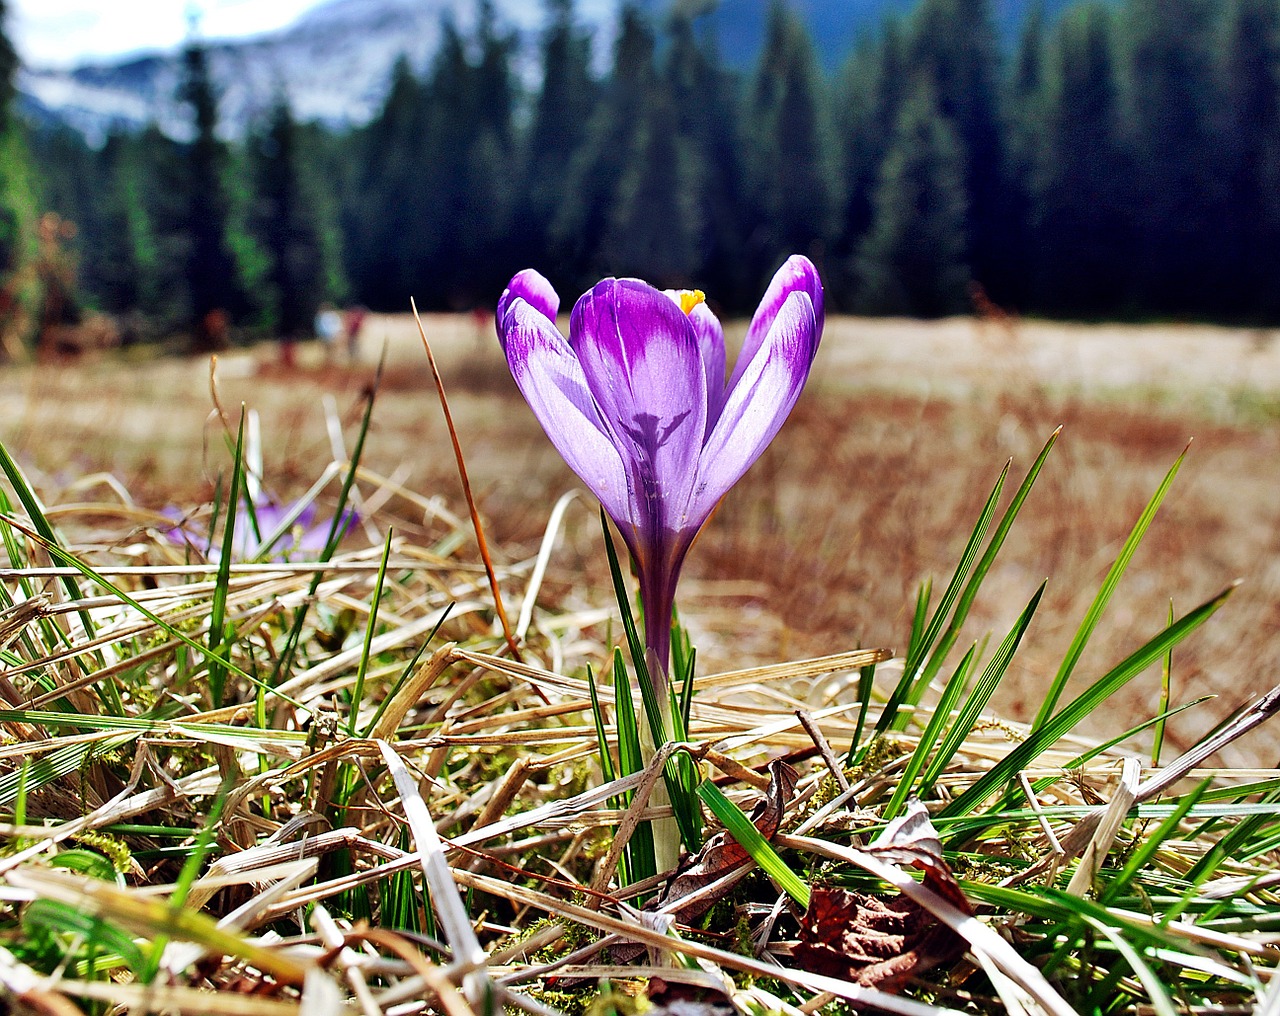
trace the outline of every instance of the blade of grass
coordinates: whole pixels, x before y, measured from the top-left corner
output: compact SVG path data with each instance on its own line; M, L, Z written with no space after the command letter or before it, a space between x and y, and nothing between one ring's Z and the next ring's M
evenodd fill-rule
M210 652L208 672L209 691L212 707L216 709L222 707L226 670L222 661L230 646L224 650L226 608L236 531L239 499L243 481L244 439L245 435L245 414L243 406L233 454L233 470L218 567L210 607L208 640Z
M914 679L912 662L922 654L928 615L928 607L931 600L933 580L930 576L918 588L906 658L901 676L884 706L874 731L877 736L896 726L899 719L899 712Z
M1182 822L1208 789L1212 781L1207 778L1177 801L1174 811L1162 821L1155 831L1141 839L1126 861L1124 866L1105 886L1099 896L1099 902L1105 906L1111 905L1123 894L1139 872L1143 871L1166 842L1178 829Z
M612 783L616 778L616 771L608 746L603 709L599 699L593 666L587 664L587 680L602 775L605 783Z
M379 568L371 601L363 648L358 665L351 699L350 714L348 720L348 730L351 737L356 735L358 718L371 651L371 646L376 628L378 610L383 594L387 567L393 539L392 529L388 527Z
M944 688L943 693L903 772L899 778L894 793L882 812L881 819L887 822L899 815L913 791L917 777L925 765L950 715L951 711L964 689L974 661L976 642L965 654L953 675Z
M746 815L713 784L705 780L697 789L698 795L730 834L769 877L801 907L807 909L810 901L810 888L785 864Z
M372 736L389 705L414 672L423 654L435 639L456 603L450 602L442 612L439 619L412 657L399 676L380 702L373 716L362 735L366 737Z
M26 759L21 768L0 778L0 805L8 804L28 794L43 788L59 779L80 771L102 752L117 749L135 740L141 732L128 732L94 741L76 741L62 746L33 759Z
M51 546L61 547L61 542L44 512L43 505L3 443L0 441L0 463L40 540L36 541L46 549ZM125 711L116 683L112 680L95 684L95 690L106 711L114 715L122 715ZM41 625L47 647L70 644L70 637L48 619L41 619ZM68 574L60 577L66 595L73 602L85 599L74 575ZM5 544L14 565L20 567L26 556L13 538L11 529L5 532ZM87 639L96 637L96 627L88 610L78 610L77 614ZM6 516L12 517L11 502L6 495L0 505ZM106 665L100 652L95 651L92 655L98 669ZM35 594L35 590L24 584L28 597ZM18 531L28 532L21 526Z
M1097 919L1088 921L1094 928L1108 939L1138 978L1146 992L1156 1016L1178 1016L1178 1012L1159 977L1144 960L1136 948L1119 932L1103 921Z
M373 410L385 363L385 350L373 382L367 392L365 407L348 468L338 495L337 502L323 549L318 557L320 562L328 562L332 557L345 531L345 517L346 509L359 469L364 447L370 428ZM313 575L308 588L308 594L296 611L285 644L266 682L267 686L272 688L280 682L282 675L290 673L297 652L306 618L323 578L323 571L317 570Z
M933 578L930 576L924 580L918 588L907 652L908 658L915 658L919 654L928 618L928 609L932 596Z
M1165 655L1162 666L1161 679L1161 694L1160 711L1161 715L1156 725L1154 733L1151 758L1153 768L1159 768L1161 750L1163 745L1165 730L1165 718L1168 712L1171 693L1172 647ZM1174 617L1174 603L1171 597L1169 603L1167 624L1171 624Z
M1141 541L1145 535L1170 488L1189 450L1189 444L1169 470L1132 529L1082 621L1036 716L1032 724L1032 731L1036 730L1048 722L1069 679Z
M625 582L606 516L602 508L601 523L613 585L644 708L655 747L663 745L672 739L670 698L666 703L660 704L647 662L645 650L630 605ZM695 851L702 845L696 798L686 791L679 766L674 759L668 759L664 767L664 779L681 839L687 849Z
M1047 583L1042 583L982 674L957 718L948 731L921 782L920 794L924 795L931 791L935 783L969 735L1006 672L1044 593Z
M214 845L216 833L224 806L235 784L236 774L231 770L225 770L222 777L222 782L201 828L176 880L175 887L167 902L169 910L175 917L183 912L186 899L205 861ZM158 974L164 950L169 940L169 935L161 934L153 941L147 961L138 972L139 980L145 984L151 984Z
M107 968L124 966L130 970L140 969L145 961L145 955L132 936L97 915L87 914L66 903L38 897L24 907L21 916L21 928L28 941L34 940L42 930L57 932L70 941L95 945L113 954L119 961L113 964L107 964Z
M508 619L503 603L500 586L492 562L479 513L472 492L459 439L449 408L442 380L415 303L410 299L413 314L428 361L454 451L465 499L467 503L481 558L488 578L496 612L503 631L505 640L514 658L519 661L521 657L518 644Z
M670 734L661 712L646 658L645 648L638 632L617 553L614 545L607 518L602 507L600 515L607 557L616 599L618 603L626 640L636 672L636 677L655 744L660 746L670 740Z
M620 776L628 776L642 771L645 767L638 723L627 669L620 649L614 648L613 669L615 700L615 716L617 732ZM658 874L652 823L646 821L638 824L627 844L628 871L635 881L644 881ZM623 796L623 807L632 807L634 794L629 790Z
M1099 679L1078 697L1034 731L1025 741L997 763L964 792L943 808L941 814L945 816L961 815L973 811L1005 783L1072 729L1104 701L1198 627L1222 605L1234 589L1232 585L1168 627Z
M1187 873L1186 878L1197 884L1210 878L1225 859L1240 857L1245 851L1246 844L1260 831L1273 825L1273 817L1263 814L1254 814L1243 818L1225 835L1220 838L1196 863ZM1272 794L1266 803L1275 803L1280 799L1280 795Z
M1146 730L1184 711L1195 707L1215 697L1211 695L1205 695L1196 699L1165 711L1132 727L1118 735L1090 748L1063 766L1064 770L1069 771L1081 768L1090 761L1117 745L1130 740ZM1043 786L1047 786L1057 778L1056 777L1045 779ZM1036 782L1037 789L1041 788L1040 781Z
M876 728L877 733L905 729L911 714L899 711L902 705L913 705L919 702L925 689L925 683L921 679L926 658L933 647L971 569L978 555L978 551L995 512L1003 485L1009 471L1010 463L1006 463L991 492L967 541L959 562L926 628L918 639L914 639L905 664L902 677L886 705Z
M53 557L119 598L123 602L163 630L170 637L182 643L206 660L210 661L210 651L207 645L201 644L167 622L110 580L73 555L56 544L50 544L20 521L10 516L0 515L0 523L15 528L40 544ZM263 687L263 682L235 665L222 660L228 671L258 687ZM281 695L282 700L308 713L312 710L289 696Z
M308 969L314 969L314 962L277 948L270 948L237 933L220 929L215 920L205 913L171 905L170 901L149 898L132 888L121 890L113 884L53 870L42 870L31 866L8 873L10 879L33 888L44 898L56 899L127 929L137 936L150 937L155 945L163 938L198 943L213 955L236 957L282 983L301 985ZM141 980L140 968L133 973Z
M676 714L683 725L683 738L687 740L691 719L692 700L695 688L696 649L690 648L688 656L688 665L681 680L680 698Z
M851 767L859 763L865 751L865 747L860 745L874 684L875 663L860 668L858 689L859 701L859 710L854 731L846 757L846 766Z
M47 518L42 504L5 445L0 441L0 464L36 531L46 544L60 545L61 541ZM74 602L85 598L73 575L62 576L62 583L69 598ZM87 611L80 611L80 617L86 633L91 638L95 633L95 627Z
M918 685L922 690L930 684L956 641L980 589L1022 508L1062 430L1060 425L1052 434L1031 466L1000 520L953 611L952 619L931 655Z

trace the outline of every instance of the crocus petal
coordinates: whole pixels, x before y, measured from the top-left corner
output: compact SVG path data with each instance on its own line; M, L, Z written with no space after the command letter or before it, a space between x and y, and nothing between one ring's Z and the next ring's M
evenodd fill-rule
M719 319L704 303L694 307L688 316L698 339L706 378L707 396L707 429L713 428L720 415L726 396L726 350L723 330Z
M496 316L498 338L505 348L506 342L504 323L508 310L515 299L522 299L551 322L555 322L559 306L559 297L553 287L540 273L532 269L525 269L514 276L498 301Z
M620 524L629 519L628 478L619 453L604 432L581 367L571 348L547 317L519 297L510 303L499 331L506 336L505 351L513 378L552 443L573 470L600 500L607 513Z
M327 545L332 519L326 519L314 524L315 512L313 503L309 515L306 510L299 517L297 524L300 528L300 535L296 550L309 558L322 552ZM347 508L342 512L338 525L339 533L344 536L357 524L359 517L355 509Z
M685 312L693 326L698 339L707 381L708 410L706 427L710 429L718 418L726 395L726 350L723 329L717 316L706 304L702 293L683 290L666 289L662 291L684 310L686 305L683 300L692 295L697 301Z
M792 291L780 308L755 355L746 362L737 384L730 390L722 414L703 447L697 487L688 513L695 526L703 523L723 496L759 456L785 421L805 384L820 336L820 328L808 292Z
M734 388L770 332L777 316L791 294L798 291L807 293L812 304L819 336L824 322L824 302L822 285L816 268L809 259L801 255L792 255L776 272L753 317L728 386L730 390Z
M622 455L630 483L631 517L640 544L652 544L655 553L662 552L655 542L687 527L685 511L697 474L697 464L706 428L707 382L697 333L682 309L663 293L638 280L605 279L580 299L572 311L570 341L606 429Z

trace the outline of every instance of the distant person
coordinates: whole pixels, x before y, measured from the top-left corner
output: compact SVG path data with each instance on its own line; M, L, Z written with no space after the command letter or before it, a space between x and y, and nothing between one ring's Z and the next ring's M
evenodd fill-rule
M221 308L213 308L202 316L197 326L197 346L201 352L215 352L227 349L230 344L230 317L227 311Z
M319 307L315 318L314 327L316 335L324 345L326 359L331 359L338 339L343 330L343 319L339 311L331 304L326 302Z
M369 314L368 308L360 305L346 309L344 316L344 336L347 356L350 363L357 362L359 341L362 331Z

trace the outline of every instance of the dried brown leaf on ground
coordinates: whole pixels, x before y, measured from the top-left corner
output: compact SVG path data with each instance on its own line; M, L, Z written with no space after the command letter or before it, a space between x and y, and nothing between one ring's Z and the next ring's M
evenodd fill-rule
M801 921L800 940L792 956L802 968L882 990L897 991L911 979L935 967L955 961L965 952L966 942L913 900L901 895L890 900L843 888L826 887L813 889L810 905ZM924 884L968 915L973 911L942 855L941 843L922 804L914 801L904 816L892 822L867 850L895 863L914 866L924 872Z

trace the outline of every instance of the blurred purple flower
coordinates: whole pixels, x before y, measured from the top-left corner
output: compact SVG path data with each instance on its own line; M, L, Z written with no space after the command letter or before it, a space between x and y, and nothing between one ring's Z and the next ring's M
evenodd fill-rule
M725 343L721 325L698 292L658 290L637 279L604 279L579 299L572 312L568 340L555 327L559 298L547 280L531 268L515 275L497 306L497 331L515 381L555 447L596 496L619 529L635 560L645 612L646 643L663 672L653 677L665 702L674 589L688 548L720 500L764 450L791 411L807 379L824 324L823 289L816 270L809 259L794 255L779 269L753 317L742 350L727 384Z
M332 523L332 516L317 520L318 510L313 500L301 505L296 501L283 506L265 499L254 506L253 516L257 523L256 532L247 507L243 502L237 511L231 552L233 560L254 560L267 553L270 561L309 560L318 556L324 549ZM163 533L170 541L180 546L202 544L204 553L215 561L221 558L221 545L216 546L208 533L175 507L169 505L161 513L178 523ZM359 520L355 510L346 509L341 516L341 534L345 535ZM263 544L286 525L280 536L267 547Z

